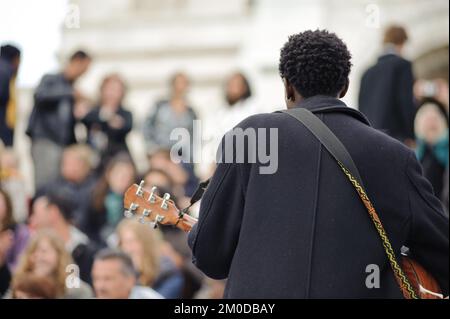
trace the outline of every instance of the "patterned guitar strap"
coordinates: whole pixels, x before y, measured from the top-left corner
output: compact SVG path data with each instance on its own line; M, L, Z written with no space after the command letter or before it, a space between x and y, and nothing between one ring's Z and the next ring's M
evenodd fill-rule
M302 123L323 145L336 161L343 172L355 189L358 195L365 207L382 241L383 246L397 282L405 299L418 299L417 295L408 279L404 273L397 260L396 255L385 230L377 213L365 190L357 169L350 155L345 147L329 128L316 116L308 110L301 108L295 108L293 109L280 111L293 117Z

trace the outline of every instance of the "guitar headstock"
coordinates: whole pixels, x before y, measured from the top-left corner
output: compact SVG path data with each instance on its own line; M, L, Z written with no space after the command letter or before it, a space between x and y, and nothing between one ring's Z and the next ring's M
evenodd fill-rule
M136 217L140 223L149 225L156 229L158 224L167 225L178 225L178 223L180 218L179 211L174 202L170 198L170 194L166 193L162 198L157 195L157 188L153 187L149 192L144 187L144 181L141 181L139 185L135 184L131 185L124 194L124 207L125 209L124 216L128 218Z

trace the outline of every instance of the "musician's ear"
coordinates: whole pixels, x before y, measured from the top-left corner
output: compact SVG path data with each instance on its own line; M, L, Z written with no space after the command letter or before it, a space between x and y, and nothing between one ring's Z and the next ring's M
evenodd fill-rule
M285 101L287 108L291 108L295 105L296 101L295 95L295 89L289 81L288 79L284 78L283 77L283 82L285 89Z
M347 78L346 82L343 88L339 93L339 98L343 98L346 94L349 88L349 79Z

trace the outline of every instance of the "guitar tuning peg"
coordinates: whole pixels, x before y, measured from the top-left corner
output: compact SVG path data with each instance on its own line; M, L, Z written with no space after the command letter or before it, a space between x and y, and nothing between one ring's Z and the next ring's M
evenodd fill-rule
M142 197L143 194L144 180L141 180L141 181L136 191L136 195Z
M135 215L129 210L125 210L124 212L124 216L127 218L131 218Z
M168 206L168 202L170 198L170 194L166 193L165 193L163 197L163 200L161 204L161 208L165 210L167 210Z
M157 228L159 223L160 223L164 220L164 216L158 215L157 215L155 219L155 221L150 223L151 227L155 229Z
M151 203L155 203L156 199L156 194L155 196L157 189L156 185L155 187L154 185L151 190L151 192L149 196L148 201Z
M132 218L134 216L135 212L135 211L139 206L138 204L132 203L131 202L129 209L125 210L124 212L124 216L127 218Z
M149 217L151 213L151 210L145 209L144 209L142 213L143 216L145 217Z
M145 224L148 223L144 220L149 217L151 213L151 210L145 209L144 209L142 213L142 215L139 219L139 221L141 224Z

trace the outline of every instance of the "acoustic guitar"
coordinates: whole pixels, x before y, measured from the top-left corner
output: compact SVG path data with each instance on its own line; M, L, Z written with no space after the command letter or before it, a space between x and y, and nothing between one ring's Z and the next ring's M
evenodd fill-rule
M444 297L442 293L439 285L433 276L422 266L418 262L413 259L406 256L401 256L401 267L409 281L412 287L420 299L443 299Z
M157 187L152 187L150 192L144 189L144 183L142 180L139 185L135 184L128 188L124 195L124 207L125 209L124 216L128 218L137 218L140 223L149 225L155 229L159 224L164 225L173 225L181 229L187 233L198 220L193 217L188 215L177 208L174 202L170 198L170 194L166 193L161 197L157 195Z
M144 183L142 180L139 185L135 184L129 187L124 196L124 216L128 218L136 218L140 223L149 225L150 227L155 228L159 225L173 225L186 232L190 231L193 225L197 223L197 219L178 209L168 193L164 194L163 197L157 196L157 187L152 187L150 192L144 188ZM422 299L442 299L443 296L437 282L422 266L412 259L402 255L401 265L404 272L416 293Z

